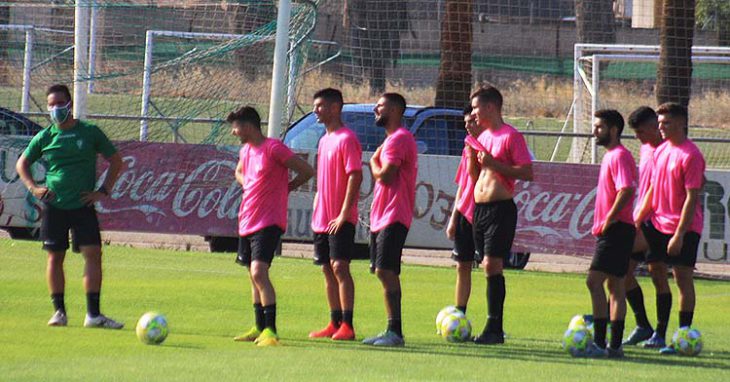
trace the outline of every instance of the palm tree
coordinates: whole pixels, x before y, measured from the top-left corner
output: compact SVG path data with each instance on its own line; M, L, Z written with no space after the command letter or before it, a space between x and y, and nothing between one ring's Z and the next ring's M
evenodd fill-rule
M688 107L690 99L692 67L692 47L695 21L695 0L664 0L662 11L660 30L660 57L657 69L656 102L660 104L667 102L677 102Z
M471 67L472 49L473 0L445 0L445 14L441 24L440 51L441 55L440 60L439 74L436 89L436 95L434 103L436 106L461 108L468 100L472 79Z

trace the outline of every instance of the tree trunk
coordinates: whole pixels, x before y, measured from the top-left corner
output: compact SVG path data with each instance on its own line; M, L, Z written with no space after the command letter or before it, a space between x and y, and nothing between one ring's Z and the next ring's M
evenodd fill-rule
M612 1L604 0L575 0L576 23L577 39L578 43L599 43L612 44L616 42L616 35L615 18Z
M436 96L434 102L435 106L461 108L468 102L472 79L471 65L472 53L472 32L473 10L473 0L445 0L445 14L441 24L440 51L440 63L438 80L436 88Z
M660 104L667 102L676 102L685 106L689 106L691 87L692 63L691 59L692 55L691 49L692 45L695 20L695 0L664 0L660 29L660 57L657 69L656 102Z
M407 2L400 0L346 0L346 7L349 11L351 39L354 65L361 70L363 77L368 80L371 95L382 94L386 89L386 67L395 65L400 54L400 34L408 29L408 21Z

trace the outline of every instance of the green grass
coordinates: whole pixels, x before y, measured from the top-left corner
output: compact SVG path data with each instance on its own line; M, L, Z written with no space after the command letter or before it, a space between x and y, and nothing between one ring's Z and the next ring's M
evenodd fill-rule
M727 282L697 281L698 305L695 321L705 337L705 351L696 358L662 357L654 351L629 348L625 361L572 359L558 347L562 333L572 315L586 312L590 306L583 275L518 272L507 272L508 291L506 313L507 344L497 347L445 343L434 334L434 318L439 309L452 303L454 269L408 266L402 269L405 349L376 349L356 343L334 343L328 340L307 340L308 331L323 326L328 318L320 271L307 260L276 258L271 272L278 294L278 325L283 347L259 349L248 343L234 343L230 338L253 324L249 285L243 268L234 264L232 254L225 255L105 246L105 278L102 311L128 324L122 332L81 328L85 303L81 287L82 259L70 252L66 260L67 298L70 326L66 328L49 328L45 324L52 312L44 279L45 256L37 243L0 239L0 374L3 380L215 380L483 380L491 376L501 380L612 380L619 375L625 380L683 380L714 381L727 380L730 363L730 327L727 323L727 307L730 303L730 286ZM386 324L381 289L375 277L369 274L365 262L352 263L357 290L355 323L359 338L379 332ZM166 313L172 332L162 346L145 346L136 340L133 330L136 319L151 309ZM481 329L485 319L484 277L475 271L472 301L468 312L476 328ZM655 305L648 279L641 279L650 313ZM677 327L675 307L669 329L673 331ZM627 328L633 328L633 318L628 318Z

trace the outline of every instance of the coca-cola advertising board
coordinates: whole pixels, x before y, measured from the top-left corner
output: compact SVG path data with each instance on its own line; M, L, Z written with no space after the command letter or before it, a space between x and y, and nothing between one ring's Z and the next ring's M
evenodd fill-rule
M238 156L238 147L131 142L117 143L125 165L110 195L96 206L104 230L148 232L210 236L236 236L237 218L242 190L233 176ZM589 233L592 225L595 190L599 167L595 165L535 162L534 167L535 180L531 182L517 182L515 200L518 207L518 229L513 250L521 252L591 255L596 241ZM406 245L412 247L450 249L452 245L444 233L457 190L453 181L459 157L420 155L414 217ZM705 216L705 227L697 260L705 262L728 262L726 238L730 237L728 222L728 191L730 187L730 173L723 171L707 171L708 180L702 199ZM14 165L20 150L2 149L0 183L0 226L37 226L40 215L39 203L25 190L14 171ZM284 239L311 241L312 234L310 226L315 183L314 179L290 194L288 209L288 227ZM357 240L365 244L369 236L367 226L373 183L368 164L371 153L363 153L363 180L359 201L360 221L357 232ZM98 168L100 183L106 175L106 161L100 160ZM311 164L316 163L316 152L300 153ZM42 163L35 166L36 181L43 182Z

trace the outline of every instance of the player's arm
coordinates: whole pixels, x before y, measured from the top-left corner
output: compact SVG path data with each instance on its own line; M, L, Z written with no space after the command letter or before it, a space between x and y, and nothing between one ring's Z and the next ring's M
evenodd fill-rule
M91 205L101 200L105 197L108 196L114 185L119 175L122 165L121 155L117 152L115 152L106 159L110 165L104 182L100 188L94 191L81 193L81 199L86 205Z
M613 204L607 215L602 228L602 235L605 235L608 228L612 224L616 221L616 217L622 209L626 207L630 201L635 192L635 188L631 187L626 187L619 191Z
M290 181L288 185L288 189L290 192L296 189L308 181L315 173L314 169L305 161L297 155L292 155L284 164L287 168L293 171L297 174L295 178Z
M481 167L478 160L478 156L477 151L470 146L466 146L469 153L469 159L467 163L467 171L469 175L474 181L478 180L481 171ZM457 196L457 200L459 199Z
M53 192L46 187L38 186L33 179L30 169L32 163L23 152L16 163L16 171L25 186L32 194L35 198L41 200L54 198Z
M683 243L683 239L692 222L699 196L699 189L688 189L686 191L687 196L686 196L681 213L679 222L676 231L670 240L667 249L668 256L676 256L680 253Z
M241 185L245 184L244 183L243 164L240 160L237 164L235 171L235 178L237 182Z
M355 170L348 175L348 179L346 193L341 210L338 217L330 222L328 228L328 234L336 234L342 226L347 220L351 213L353 208L357 208L356 197L359 192L363 177L361 170Z
M448 239L453 241L455 239L455 235L457 222L458 212L457 207L457 203L455 202L452 211L447 227L446 231L446 235ZM459 185L456 192L455 201L456 201L460 200L462 192L462 187Z
M396 178L400 166L393 163L387 162L383 163L381 157L383 154L383 145L381 145L376 151L373 155L370 161L372 175L376 180L381 182L386 185L392 183Z
M653 193L653 185L650 185L643 199L639 201L640 205L640 208L635 221L635 225L638 227L642 222L646 220L647 217L651 210L651 201Z

